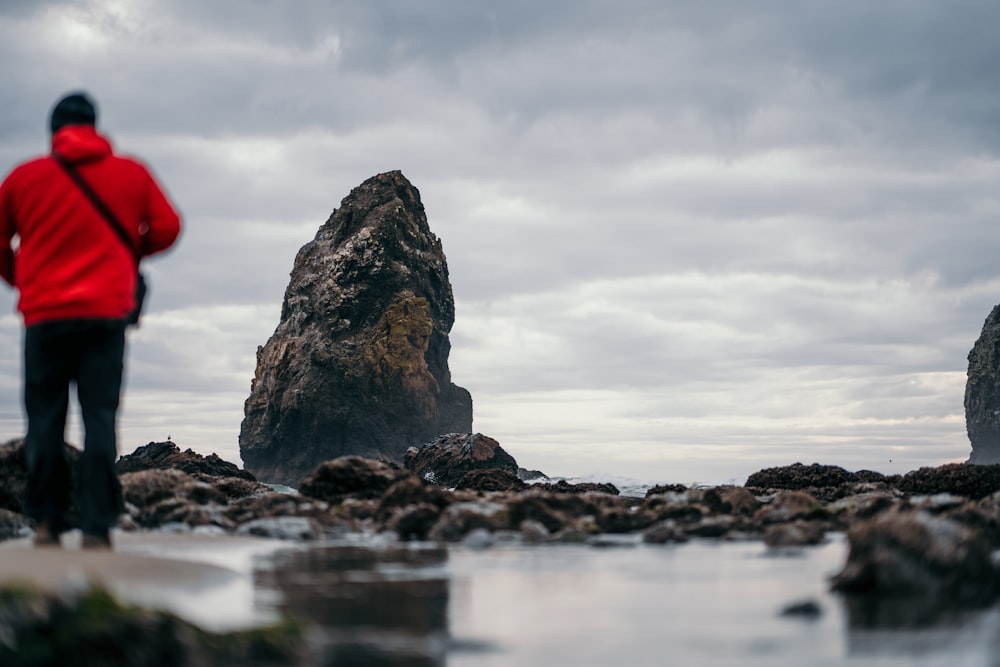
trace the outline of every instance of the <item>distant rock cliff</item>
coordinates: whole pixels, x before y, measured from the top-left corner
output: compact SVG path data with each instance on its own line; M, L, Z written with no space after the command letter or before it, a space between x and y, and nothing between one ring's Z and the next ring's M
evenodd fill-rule
M245 468L262 481L298 485L321 461L352 454L400 463L408 446L423 444L447 432L471 432L473 403L468 391L452 383L448 362L450 347L448 335L454 321L454 303L445 257L439 240L431 233L417 189L398 171L375 176L354 189L297 255L276 331L257 353L257 366L240 433L240 449Z
M972 447L969 463L991 464L1000 462L1000 306L996 306L986 319L981 334L968 355L968 376L964 402L965 406L967 431Z

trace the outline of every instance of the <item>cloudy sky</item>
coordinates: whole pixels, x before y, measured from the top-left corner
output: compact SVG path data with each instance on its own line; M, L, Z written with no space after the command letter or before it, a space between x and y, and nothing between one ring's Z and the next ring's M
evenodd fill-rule
M237 437L258 347L274 332L293 257L352 188L376 173L400 168L420 191L430 223L447 253L457 309L450 366L455 380L474 395L474 429L497 439L524 466L567 475L602 473L658 481L742 481L753 469L802 461L895 472L967 458L963 403L968 353L1000 292L1000 40L1000 4L990 0L848 0L807 2L722 0L371 1L301 0L1 0L0 67L5 88L0 113L0 169L47 150L47 114L65 91L86 88L100 103L100 126L120 150L146 159L185 216L186 230L174 252L149 262L151 310L131 339L128 390L121 419L121 451L170 436L181 446L239 461ZM20 324L9 289L0 298L0 428L11 438L24 431L19 402Z

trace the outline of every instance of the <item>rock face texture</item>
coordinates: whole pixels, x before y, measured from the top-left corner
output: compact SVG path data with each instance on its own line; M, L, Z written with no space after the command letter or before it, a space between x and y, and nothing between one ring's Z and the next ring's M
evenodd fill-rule
M115 464L116 471L119 475L153 469L176 469L191 474L201 474L220 477L233 477L255 482L253 475L230 462L225 461L213 453L206 457L200 455L189 449L182 452L176 444L170 441L164 442L151 442L136 449L132 454L121 457Z
M968 376L964 401L968 436L973 449L968 463L1000 463L1000 304L994 308L986 319L981 333L968 356Z
M518 467L514 458L503 449L496 440L482 434L452 433L438 437L434 442L426 443L420 447L412 447L405 452L403 464L406 469L430 482L447 486L453 486L468 473L474 470L497 469L507 470L516 478Z
M472 400L468 391L453 384L448 366L450 330L454 321L454 302L441 242L431 233L417 189L398 171L376 175L354 189L296 257L277 328L266 344L258 349L256 370L240 433L240 449L245 468L262 481L297 486L320 462L348 454L400 463L407 447L425 443L444 433L472 431Z

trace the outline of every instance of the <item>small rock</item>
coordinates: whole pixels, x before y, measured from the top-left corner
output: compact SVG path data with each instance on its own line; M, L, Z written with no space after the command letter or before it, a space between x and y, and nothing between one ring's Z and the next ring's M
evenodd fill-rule
M822 606L815 600L809 599L791 603L782 608L779 616L800 618L808 620L815 620L822 616L823 612Z
M525 542L531 544L537 544L546 542L550 537L550 532L541 522L529 519L521 522L519 527L519 531Z
M645 497L648 498L655 495L662 495L667 493L682 494L688 492L688 487L682 484L668 484L664 485L656 485L647 490Z
M253 520L238 527L236 532L238 535L253 536L292 541L305 541L315 539L319 531L313 521L304 517L272 517Z
M505 527L504 507L494 503L469 503L463 502L452 504L443 511L435 524L429 532L428 537L437 541L456 542L460 540L472 531L481 528L492 532L501 528Z
M736 523L732 516L726 515L704 517L695 524L686 528L687 534L697 537L712 538L719 538L724 536L735 527Z
M763 540L768 547L775 548L797 547L818 545L825 539L826 528L820 523L799 520L792 523L774 524L767 526L764 533Z
M402 541L414 540L425 540L438 519L442 512L441 507L428 503L420 503L415 505L400 508L387 524L388 528L396 532Z
M683 531L679 529L673 520L667 520L659 523L647 529L643 534L643 541L649 544L655 544L678 543L686 542L690 539Z
M375 517L379 521L384 521L399 509L419 504L430 504L442 508L450 504L455 500L454 495L437 486L426 484L418 478L411 474L393 483L379 499Z
M527 488L527 484L511 471L504 469L476 469L466 473L454 484L457 490L508 492L519 491Z
M811 517L825 512L817 499L810 494L800 491L779 491L769 504L762 507L756 512L754 519L756 523L776 523L787 522L799 518Z
M494 535L488 530L484 528L478 528L469 532L461 541L461 545L467 548L475 550L483 550L492 547L495 542Z

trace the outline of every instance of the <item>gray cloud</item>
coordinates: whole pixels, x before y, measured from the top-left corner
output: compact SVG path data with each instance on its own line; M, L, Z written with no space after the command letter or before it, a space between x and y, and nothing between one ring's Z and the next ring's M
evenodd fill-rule
M128 447L169 433L186 445L237 459L235 440L257 347L272 333L293 257L353 186L377 172L400 168L421 191L432 228L444 241L457 303L451 371L476 400L476 428L499 438L524 464L567 473L594 471L724 479L755 468L805 459L890 470L962 458L968 452L961 418L965 357L1000 289L995 270L1000 91L993 83L1000 47L990 31L1000 22L1000 7L985 0L860 2L796 6L775 2L509 2L489 7L452 0L377 3L192 1L90 2L5 3L0 12L0 65L10 102L0 116L0 162L10 166L45 147L47 111L61 92L84 86L98 96L104 128L120 149L146 158L186 216L187 229L177 250L150 262L153 313L134 341L122 431ZM0 363L0 425L17 430L17 358ZM0 336L17 349L18 322L0 319Z

